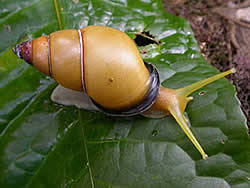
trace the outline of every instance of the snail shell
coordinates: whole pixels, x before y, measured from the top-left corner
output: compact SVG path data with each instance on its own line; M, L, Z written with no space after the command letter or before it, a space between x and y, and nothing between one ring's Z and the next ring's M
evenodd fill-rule
M156 99L160 84L158 72L152 64L144 63L134 42L124 33L118 30L112 28L101 26L89 26L79 30L66 30L54 32L47 36L43 36L15 47L15 53L34 66L43 73L54 78L62 86L73 90L86 92L96 107L100 110L110 115L119 116L129 116L141 113L149 109Z

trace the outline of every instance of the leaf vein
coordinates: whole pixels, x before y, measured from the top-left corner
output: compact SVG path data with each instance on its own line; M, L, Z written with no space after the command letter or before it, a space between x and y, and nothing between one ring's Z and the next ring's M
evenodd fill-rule
M90 164L88 152L86 139L85 134L85 126L82 126L82 130L83 140L84 149L86 157L87 162L87 166L89 173L90 180L91 182L91 186L92 188L96 187L94 185L94 180L93 180L94 178L93 177L92 170L90 166ZM79 114L80 124L82 124L81 114L80 113L80 109L78 109Z

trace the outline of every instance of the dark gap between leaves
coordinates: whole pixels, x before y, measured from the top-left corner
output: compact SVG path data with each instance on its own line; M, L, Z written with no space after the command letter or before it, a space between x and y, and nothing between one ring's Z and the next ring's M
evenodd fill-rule
M137 33L135 38L134 40L138 47L139 46L145 46L151 44L155 44L159 45L161 43L157 40L156 40L154 36L152 35L147 31L145 33L145 31L141 33Z

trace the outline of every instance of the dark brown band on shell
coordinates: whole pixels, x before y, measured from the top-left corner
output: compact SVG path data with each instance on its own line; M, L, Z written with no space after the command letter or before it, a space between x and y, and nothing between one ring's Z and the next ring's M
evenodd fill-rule
M13 51L17 56L18 57L23 59L28 63L31 65L32 65L32 41L27 41L25 42L24 42L20 44L18 44L12 49Z
M116 111L107 109L97 103L92 99L91 98L92 101L96 106L98 108L104 113L111 116L117 116L122 117L133 116L141 113L149 109L154 103L157 97L159 92L160 82L159 75L158 71L155 66L150 63L144 62L146 67L148 70L150 74L151 84L151 86L144 99L141 103L136 106L132 107L132 108L121 111Z
M47 36L47 41L48 55L48 64L49 72L49 76L52 77L52 71L51 58L50 43L50 35Z

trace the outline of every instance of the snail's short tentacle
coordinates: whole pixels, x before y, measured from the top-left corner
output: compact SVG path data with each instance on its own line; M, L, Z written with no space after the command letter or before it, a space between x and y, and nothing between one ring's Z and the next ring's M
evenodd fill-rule
M179 93L183 95L186 96L187 96L194 92L195 91L215 81L228 75L232 73L235 73L237 69L233 68L229 70L216 75L206 79L202 80L190 85L183 88L178 89L176 90L178 94Z

